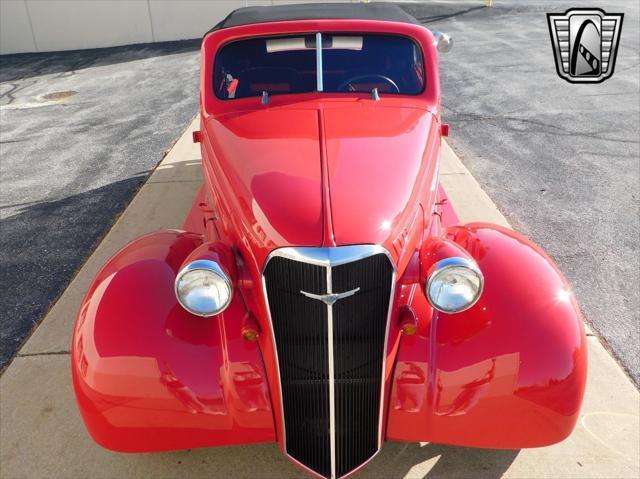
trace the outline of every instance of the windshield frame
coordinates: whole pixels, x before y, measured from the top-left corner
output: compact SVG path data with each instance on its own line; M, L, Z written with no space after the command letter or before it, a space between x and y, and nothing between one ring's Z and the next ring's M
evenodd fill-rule
M301 32L270 33L230 39L222 43L218 47L211 63L211 92L217 100L225 102L260 98L260 95L252 95L233 98L226 98L218 95L215 86L216 67L220 55L225 47L233 43L256 39L283 38L301 36L315 36L316 78L316 89L302 92L267 92L269 96L286 96L315 94L320 95L336 95L340 96L351 95L359 96L373 94L373 91L369 92L361 90L353 91L325 91L324 86L324 67L323 48L317 48L322 45L322 35L343 36L378 36L403 38L409 41L420 55L421 63L421 72L423 79L420 90L416 92L380 92L382 96L405 97L414 97L423 96L427 90L429 81L427 69L427 57L420 41L406 34L394 32L380 31L358 31L323 29L324 30Z

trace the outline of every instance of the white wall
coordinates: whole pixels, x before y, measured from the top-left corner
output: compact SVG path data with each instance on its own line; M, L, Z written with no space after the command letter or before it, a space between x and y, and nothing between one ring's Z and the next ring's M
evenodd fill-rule
M36 47L26 7L25 1L10 1L0 0L0 53L7 53L36 51Z
M0 54L83 49L142 43L198 38L235 8L246 6L310 2L315 0L0 0ZM322 0L327 1L350 1L346 0Z

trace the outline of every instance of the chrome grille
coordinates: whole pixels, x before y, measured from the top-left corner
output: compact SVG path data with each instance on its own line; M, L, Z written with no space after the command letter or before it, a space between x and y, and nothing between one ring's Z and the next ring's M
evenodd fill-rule
M362 245L332 248L283 248L272 253L263 272L264 283L278 363L285 449L287 454L300 463L325 477L341 477L368 461L379 449L381 442L381 416L384 366L390 306L395 278L393 265L385 250L377 246ZM357 293L337 299L331 295L357 290Z

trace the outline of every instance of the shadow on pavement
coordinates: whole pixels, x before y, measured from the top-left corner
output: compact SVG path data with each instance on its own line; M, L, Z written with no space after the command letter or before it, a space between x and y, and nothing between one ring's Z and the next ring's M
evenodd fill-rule
M353 478L362 479L500 479L516 459L521 450L502 450L469 448L432 444L386 442L376 458ZM211 471L210 477L252 477L256 479L282 479L295 477L303 479L310 476L301 471L282 454L278 446L273 443L212 448L150 454L116 455L112 458L117 461L120 467L126 467L133 471L167 471L177 466L188 472L191 477L203 477L204 471ZM260 464L260 469L255 469L254 464Z
M444 2L438 0L426 3L404 3L400 4L403 10L412 15L421 23L426 25L433 22L443 21L470 14L477 13L483 10L490 12L492 11L483 5L480 1L470 2Z
M451 8L450 4L448 5L445 4L445 8L434 8L434 11L431 15L415 16L422 24L428 24L432 22L440 21L464 15L476 11L485 9L487 7L481 6L471 6L461 9L458 7ZM404 9L409 10L409 5Z
M54 201L28 204L17 214L0 220L0 261L2 265L0 277L0 309L4 317L0 324L0 370L5 365L51 305L64 290L76 271L91 253L99 241L111 227L118 214L129 202L144 180L144 176L136 176L95 189ZM9 205L1 209L12 208L19 205ZM82 234L73 234L81 230Z
M360 477L365 478L387 478L391 479L412 478L450 478L499 479L506 472L518 455L521 450L503 450L457 447L431 443L405 443L387 442L378 456L374 461L371 467L366 469Z

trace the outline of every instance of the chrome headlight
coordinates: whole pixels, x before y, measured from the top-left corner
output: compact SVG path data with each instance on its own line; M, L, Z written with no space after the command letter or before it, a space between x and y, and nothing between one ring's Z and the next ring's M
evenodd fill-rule
M475 262L461 257L450 257L437 262L435 269L429 278L426 285L426 292L428 300L435 309L447 313L457 313L468 309L476 303L482 293L484 280L481 272Z
M222 312L229 306L232 298L232 285L230 280L219 264L210 260L196 260L184 267L177 275L175 283L175 294L182 307L193 314L205 317L213 316Z

